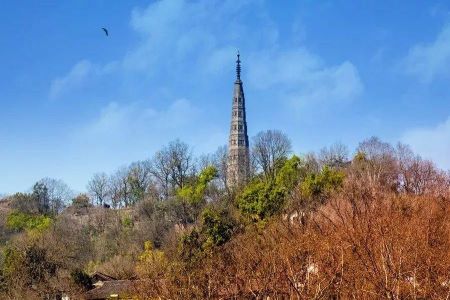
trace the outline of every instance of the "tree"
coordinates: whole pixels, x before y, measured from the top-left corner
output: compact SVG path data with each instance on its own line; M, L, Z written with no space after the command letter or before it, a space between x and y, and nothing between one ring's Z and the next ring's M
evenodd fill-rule
M202 170L209 166L213 166L217 169L218 173L219 185L220 188L225 188L227 185L227 168L228 150L226 146L221 146L212 154L204 155L200 157L198 169Z
M249 184L238 198L237 205L240 210L254 221L259 221L267 218L279 212L283 208L285 201L285 190L281 187L277 185L272 181L267 182L259 180L256 180Z
M90 200L88 196L85 194L80 194L73 199L72 200L72 206L76 208L86 208L91 206Z
M412 151L409 146L399 143L396 148L396 157L398 168L398 191L401 192L410 193L419 195L431 191L436 191L440 190L445 192L449 184L444 173L436 168L432 161L422 159L419 155L415 155Z
M42 202L43 208L54 214L58 213L70 202L73 197L73 192L66 183L61 180L50 178L42 178L33 188L33 193L36 192L35 194Z
M39 199L31 194L23 193L17 193L8 198L11 201L11 205L12 209L21 212L29 214L35 214L39 213L40 209L40 205L38 201Z
M243 190L242 194L238 196L237 203L238 207L244 214L257 221L262 220L277 214L285 207L287 196L291 195L294 190L307 175L307 169L304 161L294 155L290 159L278 160L278 162L283 162L276 165L276 178L269 180L265 180L260 178L256 178Z
M39 213L43 213L44 214L49 213L50 209L50 200L48 192L48 189L45 184L41 182L37 182L33 187L32 196L38 204L38 209Z
M130 183L128 179L128 175L129 173L128 168L123 167L117 170L114 174L110 176L109 183L109 191L111 198L112 206L116 208L121 206L128 207L131 203L131 190Z
M88 183L88 184L87 188L92 197L95 198L96 202L97 205L102 206L105 202L109 194L108 185L108 176L104 173L96 173L93 177Z
M151 180L151 169L149 161L137 161L139 162L132 163L129 168L128 177L129 186L131 195L131 204L135 204L136 202L141 201L144 197L146 191L150 184Z
M206 203L205 194L206 191L210 182L216 178L218 173L216 169L212 165L204 169L199 175L194 182L186 185L182 188L178 189L177 195L181 203L182 209L182 222L185 224L189 223L194 222L202 206Z
M291 151L291 143L288 137L283 133L277 130L268 130L263 132L259 132L253 139L252 154L252 159L255 163L262 171L266 178L275 178L275 165L278 160L282 159L287 157Z
M211 208L207 208L202 211L201 217L201 233L206 234L206 240L203 246L219 246L224 244L229 241L233 233L234 227L235 225L227 210Z
M319 154L319 159L320 163L322 166L326 165L333 168L340 168L345 166L345 165L348 161L348 150L346 146L340 143L336 143L332 145L329 148L327 147L322 148Z
M353 166L352 170L355 173L351 176L361 176L367 180L367 185L373 188L378 185L386 186L395 190L397 183L397 178L398 174L394 148L388 143L382 142L378 137L372 137L369 139L365 140L359 144L356 155L353 160Z
M163 198L168 199L170 192L170 188L174 189L177 188L183 188L188 178L193 172L194 166L192 153L190 148L187 144L177 140L171 142L161 150L156 153L151 162L151 173L157 180L162 190Z
M199 175L195 184L189 185L179 189L178 194L181 197L187 200L189 204L194 205L198 205L205 200L204 197L205 192L208 185L213 179L217 178L218 174L217 170L214 166L209 166L204 169Z
M151 241L145 241L144 246L144 251L140 254L138 258L138 262L136 268L139 275L145 278L156 280L162 278L165 273L167 273L168 265L168 261L163 251L154 249L153 245Z
M151 173L156 179L162 191L162 197L166 200L169 196L169 191L171 171L171 166L169 154L167 150L163 149L155 153L154 157L151 161Z
M331 193L339 188L343 185L344 176L343 172L338 170L332 169L326 165L325 165L320 173L317 174L313 173L308 175L302 183L300 187L304 202L301 208L309 210L314 209L325 202L329 197Z
M169 155L170 160L171 176L172 185L179 188L183 188L186 183L186 180L192 170L193 166L193 159L191 150L187 144L177 140L169 143L167 150Z

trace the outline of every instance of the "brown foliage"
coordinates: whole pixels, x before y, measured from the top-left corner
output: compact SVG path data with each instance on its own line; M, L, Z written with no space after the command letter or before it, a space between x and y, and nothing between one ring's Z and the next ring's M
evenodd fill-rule
M268 296L276 298L317 299L349 299L402 299L413 298L442 299L450 296L450 201L447 195L428 193L420 195L404 194L379 188L375 193L367 186L347 181L343 190L332 197L326 205L312 215L306 225L293 224L288 221L273 220L262 228L252 227L222 247L207 252L198 265L188 270L179 267L184 264L181 260L173 264L173 270L163 278L164 288L160 288L157 295L175 299L188 298L262 298Z

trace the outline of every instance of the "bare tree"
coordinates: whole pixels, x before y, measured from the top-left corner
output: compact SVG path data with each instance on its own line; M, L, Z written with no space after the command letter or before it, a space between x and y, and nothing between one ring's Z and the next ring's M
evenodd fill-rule
M151 174L153 175L162 191L162 195L165 200L169 197L169 191L171 171L171 165L168 150L164 149L155 153L154 157L151 161Z
M96 203L100 206L104 204L108 196L108 177L106 173L96 173L93 177L88 183L87 188L92 197L96 199Z
M253 139L252 154L252 158L257 166L259 168L263 171L264 175L268 178L272 178L275 174L275 165L277 161L288 156L291 152L291 143L289 139L285 134L280 131L276 130L266 130L268 131L259 132Z
M314 152L310 152L304 155L305 164L305 167L308 173L316 173L320 172L321 168L319 161L316 154Z
M128 168L123 167L119 169L110 177L109 182L109 192L111 197L111 201L112 205L116 208L122 206L128 207L131 203L131 198L130 185L128 179L128 175L129 173Z
M222 186L225 187L227 186L227 166L228 150L226 146L220 146L213 155L213 165L218 171L218 177L220 181Z
M70 203L75 193L70 189L68 185L61 180L50 178L43 178L37 182L45 186L48 198L48 202L49 210L54 213L59 213L64 207Z
M162 189L163 198L168 199L170 192L170 188L182 188L185 184L187 179L194 171L195 165L190 147L186 143L176 140L169 143L170 144L156 153L151 162L151 172L158 182Z
M189 146L185 143L178 140L169 143L167 150L168 151L170 160L171 176L172 185L175 187L182 188L185 184L190 172L192 172L194 166L192 152Z
M151 180L151 165L149 161L139 161L131 164L129 168L128 176L128 180L132 199L132 204L133 204L143 199L147 189L149 187Z
M343 167L348 161L348 153L349 153L348 149L344 144L340 143L335 143L329 147L325 147L320 150L319 156L319 160L321 165L326 165L330 167L336 168Z
M428 191L434 191L441 190L445 191L448 186L445 174L436 168L432 161L422 159L419 155L415 155L412 151L409 146L399 143L396 148L396 156L398 167L398 191L403 192L417 194L422 194Z
M201 171L202 170L209 166L213 166L217 169L218 173L218 179L221 188L225 188L227 181L227 166L228 150L225 145L219 147L214 153L200 156L197 165L197 169Z
M383 142L378 137L372 137L360 143L357 149L357 154L354 160L368 180L370 185L379 184L386 185L393 188L396 184L397 180L397 169L394 148L389 143Z

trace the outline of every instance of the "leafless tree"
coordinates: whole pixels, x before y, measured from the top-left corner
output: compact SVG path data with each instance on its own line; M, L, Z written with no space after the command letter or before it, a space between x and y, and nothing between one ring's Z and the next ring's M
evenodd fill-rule
M129 168L128 177L132 199L133 204L143 199L148 187L149 187L151 180L151 166L150 161L139 161L131 164Z
M320 163L318 159L316 154L314 152L310 152L304 155L305 164L305 167L308 173L316 173L320 172L320 167L321 169Z
M61 180L50 178L43 178L37 182L46 186L49 203L49 208L51 212L56 213L60 212L63 208L65 206L69 204L74 196L74 192L70 189L68 185Z
M194 162L192 152L189 146L186 143L176 140L171 142L161 150L156 153L151 162L151 172L158 182L162 189L163 198L167 199L170 193L170 188L181 188L185 185L187 178L194 172Z
M226 145L219 147L214 153L200 156L197 163L198 167L198 171L202 170L209 166L213 166L217 169L218 173L218 180L221 188L225 188L227 181L227 165L228 151Z
M271 178L275 175L275 164L279 159L286 158L291 152L291 143L289 139L285 134L280 131L276 130L266 130L268 131L259 132L253 139L252 154L252 158L257 166L261 169L266 177Z
M131 196L130 187L128 176L129 172L128 168L123 167L119 169L110 177L109 182L109 193L111 197L111 201L112 205L116 208L122 206L126 207L130 205Z
M221 181L221 185L226 188L227 180L227 166L228 150L226 146L220 146L213 155L213 164L216 168L218 170L219 180Z
M357 154L354 161L359 168L358 168L367 179L370 186L374 186L374 184L379 184L388 186L394 188L397 182L397 168L394 148L389 143L383 142L378 137L372 137L360 143L357 149Z
M422 159L419 155L415 155L412 151L409 146L399 143L396 148L396 158L398 166L398 191L403 192L417 194L423 194L430 190L436 191L439 190L445 190L448 186L445 174L436 168L432 161Z
M348 161L348 149L344 144L340 143L335 143L329 147L325 147L320 150L319 156L319 160L321 165L326 165L333 168L338 167L343 167Z
M171 171L171 180L174 187L183 188L186 182L186 180L190 173L193 169L193 159L192 152L189 146L185 143L178 140L169 143L167 150L169 154Z
M155 153L154 157L151 161L151 174L153 175L162 191L162 195L165 200L169 197L169 191L171 171L171 165L168 150L164 149Z
M101 206L106 200L108 196L108 177L106 173L96 173L93 177L88 183L87 188L92 197L96 199L96 203Z

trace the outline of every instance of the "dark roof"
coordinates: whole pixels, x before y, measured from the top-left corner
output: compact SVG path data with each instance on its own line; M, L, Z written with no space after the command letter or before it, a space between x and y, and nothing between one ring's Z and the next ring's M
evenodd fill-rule
M89 300L107 299L113 294L117 294L120 299L125 298L130 298L137 293L137 289L138 281L132 280L111 280L109 281L105 281L102 286L90 290L85 294L85 298Z
M100 281L98 280L104 281L108 281L115 280L117 279L113 277L100 272L96 272L90 277L95 281Z

